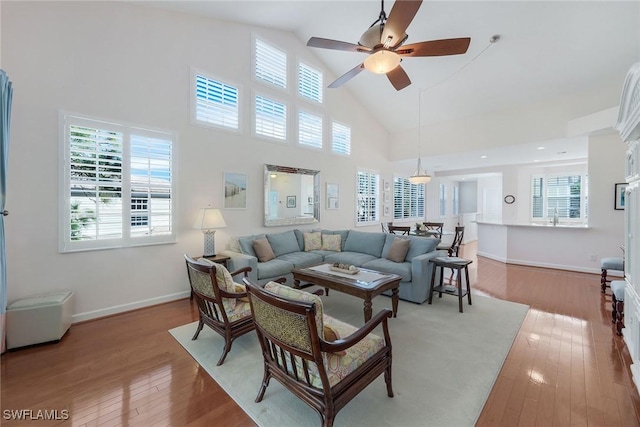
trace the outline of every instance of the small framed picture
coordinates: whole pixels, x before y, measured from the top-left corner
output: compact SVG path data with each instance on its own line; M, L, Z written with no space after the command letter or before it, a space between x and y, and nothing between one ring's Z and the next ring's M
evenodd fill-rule
M625 191L627 187L628 183L616 183L615 186L615 200L614 209L617 210L624 210L625 208Z
M385 205L384 208L384 216L387 217L390 215L390 207L389 205Z
M295 208L296 206L296 196L294 195L290 195L292 196L287 196L287 200L286 205L287 208Z
M228 172L224 172L223 187L224 200L223 207L226 209L247 209L247 175L245 174Z
M327 209L339 209L339 184L335 183L327 183L326 186Z
M386 180L383 180L383 187L384 191L390 191L390 181Z

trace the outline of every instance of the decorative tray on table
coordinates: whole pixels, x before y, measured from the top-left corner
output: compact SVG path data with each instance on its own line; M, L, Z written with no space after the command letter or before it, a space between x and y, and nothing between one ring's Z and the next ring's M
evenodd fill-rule
M329 266L330 270L347 274L357 274L360 270L356 267L352 265L342 264L336 264L338 263Z

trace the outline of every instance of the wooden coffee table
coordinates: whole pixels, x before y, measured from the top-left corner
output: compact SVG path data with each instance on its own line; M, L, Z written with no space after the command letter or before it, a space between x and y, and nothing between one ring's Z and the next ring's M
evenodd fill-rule
M332 264L322 264L316 266L292 270L295 288L300 289L309 286L315 285L345 293L360 298L364 299L364 318L366 322L372 318L372 299L376 296L388 290L392 290L392 305L393 317L397 317L397 311L399 299L399 284L401 280L401 276L395 274L385 273L367 269L361 268L359 273L352 275L331 271L328 267ZM308 282L302 286L301 282Z

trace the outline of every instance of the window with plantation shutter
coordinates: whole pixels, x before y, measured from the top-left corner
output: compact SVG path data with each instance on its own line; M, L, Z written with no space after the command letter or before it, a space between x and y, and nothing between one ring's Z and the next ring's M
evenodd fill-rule
M534 221L547 220L552 221L556 213L559 219L575 222L585 221L587 217L586 201L588 196L587 191L586 176L580 175L565 175L563 176L533 176L531 180L531 216Z
M171 134L93 120L65 114L63 148L65 159L61 182L64 197L60 198L62 204L60 250L64 252L174 242L173 211L173 138Z
M267 43L257 38L255 40L255 76L257 79L283 89L287 88L287 56L286 52L282 51Z
M337 154L347 155L351 155L351 129L347 126L333 121L332 126L332 151Z
M239 130L239 97L238 88L219 81L201 73L194 73L193 78L194 82L193 111L193 117L195 121L210 125L218 126L232 130Z
M379 222L379 174L363 171L357 172L357 194L356 225L367 225Z
M298 65L298 95L304 98L319 103L323 103L323 76L321 72L301 62Z
M424 219L425 193L424 184L411 184L408 179L400 177L394 177L394 186L393 190L394 196L394 219L412 219L416 220L420 219Z
M439 216L441 217L445 217L446 215L446 210L447 196L446 185L444 184L440 184L439 187Z
M458 185L454 185L453 189L452 202L452 214L455 216L459 215L459 187Z
M262 136L284 141L287 137L287 106L280 102L257 95L255 98L255 131L256 135Z
M323 148L323 118L319 116L300 110L298 116L298 140L301 145L303 145L315 148Z

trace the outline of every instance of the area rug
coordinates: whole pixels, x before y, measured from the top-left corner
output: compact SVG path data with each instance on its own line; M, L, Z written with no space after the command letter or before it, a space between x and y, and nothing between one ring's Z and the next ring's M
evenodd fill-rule
M397 318L390 319L390 331L393 348L393 398L388 398L382 376L372 383L338 413L335 419L335 426L474 426L526 314L529 306L473 295L473 306L464 305L464 313L458 313L458 299L444 294L440 300L436 295L432 305L425 304L419 305L400 301ZM254 403L263 375L262 358L255 333L250 333L234 341L231 351L222 366L215 366L224 344L222 337L205 327L196 341L190 340L196 329L197 321L168 331L259 426L321 426L321 420L316 412L272 379L262 402ZM357 326L364 324L363 300L332 291L329 296L322 296L325 313ZM374 315L381 307L390 307L391 301L389 297L381 296L374 299Z

